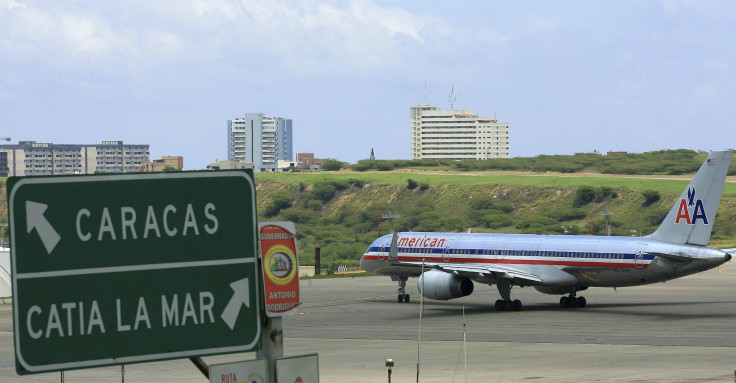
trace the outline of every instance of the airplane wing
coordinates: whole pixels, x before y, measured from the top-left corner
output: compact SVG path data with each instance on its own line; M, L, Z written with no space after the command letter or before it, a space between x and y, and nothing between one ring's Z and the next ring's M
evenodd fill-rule
M520 279L535 282L544 282L540 276L522 269L503 265L494 265L475 263L468 263L458 264L429 262L424 264L424 268L435 269L451 273L459 274L471 278L484 277L482 276L509 279ZM422 266L422 262L401 262L402 265Z

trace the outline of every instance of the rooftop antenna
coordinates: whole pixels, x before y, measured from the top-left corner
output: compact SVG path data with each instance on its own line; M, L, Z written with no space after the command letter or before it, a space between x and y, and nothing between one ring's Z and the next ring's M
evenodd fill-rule
M454 85L453 85L450 92L449 97L450 109L453 110L454 110L454 104L456 100L456 97L454 97Z

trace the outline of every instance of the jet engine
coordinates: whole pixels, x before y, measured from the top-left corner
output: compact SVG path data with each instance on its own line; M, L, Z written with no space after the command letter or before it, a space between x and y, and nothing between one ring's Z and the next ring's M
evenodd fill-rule
M445 300L467 296L473 292L474 286L473 282L469 278L436 270L431 270L421 275L418 279L417 286L419 291L424 297L432 299ZM421 290L423 284L426 292Z

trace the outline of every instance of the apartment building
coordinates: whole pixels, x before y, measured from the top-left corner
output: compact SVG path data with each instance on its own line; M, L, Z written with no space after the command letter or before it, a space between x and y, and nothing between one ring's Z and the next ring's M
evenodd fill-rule
M449 159L453 160L476 159L509 158L509 122L500 122L491 118L482 118L468 110L440 110L438 106L427 105L410 106L410 151L411 159Z
M183 156L165 156L159 159L149 160L144 161L140 169L141 172L162 172L168 170L177 171L181 171L183 168Z
M246 113L244 117L227 121L228 149L228 159L243 162L249 162L254 164L254 172L271 171L278 168L278 160L293 161L292 120L279 117L268 117L263 113Z
M135 145L125 144L121 141L104 141L100 144L64 144L42 143L34 141L19 141L18 145L0 145L0 176L26 176L76 174L93 174L97 172L108 173L127 173L138 172L142 165L149 157L149 145Z

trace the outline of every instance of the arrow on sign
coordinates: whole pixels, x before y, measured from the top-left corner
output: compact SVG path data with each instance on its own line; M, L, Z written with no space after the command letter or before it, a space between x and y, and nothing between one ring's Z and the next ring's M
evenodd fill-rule
M227 305L221 316L221 317L232 330L233 329L243 303L246 307L250 306L248 278L245 278L229 284L234 292L234 294Z
M27 233L30 233L35 228L45 247L49 255L61 239L59 235L44 216L44 213L49 205L31 201L26 201L26 211Z

